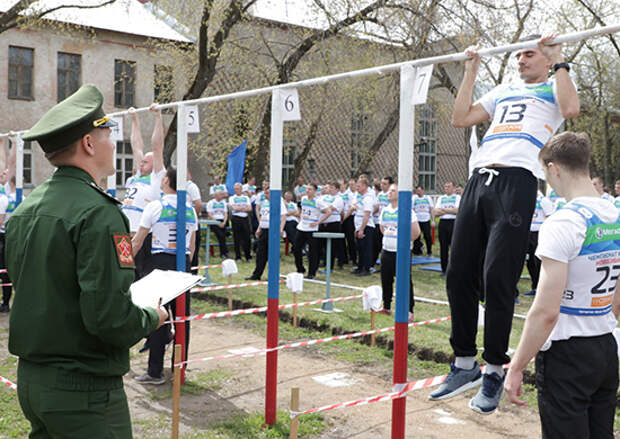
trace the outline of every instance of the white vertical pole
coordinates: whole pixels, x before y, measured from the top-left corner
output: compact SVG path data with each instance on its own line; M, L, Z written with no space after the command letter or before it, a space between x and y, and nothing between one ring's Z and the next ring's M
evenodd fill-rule
M115 173L107 177L107 192L114 197L116 197L116 171ZM113 162L116 170L117 156L117 151L118 143L119 142L115 141L115 146L113 154Z
M24 142L19 134L13 138L15 142L16 154L16 168L15 172L16 182L16 205L20 204L23 198L23 162L24 146Z

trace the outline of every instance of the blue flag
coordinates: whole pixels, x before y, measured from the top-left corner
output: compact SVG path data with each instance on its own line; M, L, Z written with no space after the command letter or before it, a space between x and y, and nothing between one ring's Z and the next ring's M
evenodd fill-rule
M234 194L234 184L243 182L244 169L245 165L245 159L247 143L247 138L241 144L234 148L232 152L227 156L228 170L227 169L226 184L227 190L229 194Z

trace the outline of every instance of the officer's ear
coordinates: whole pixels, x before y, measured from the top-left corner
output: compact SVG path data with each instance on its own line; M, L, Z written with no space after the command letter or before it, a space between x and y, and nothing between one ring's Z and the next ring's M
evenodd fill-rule
M90 133L85 135L81 138L79 146L83 151L83 152L89 156L94 156L95 152L94 142L93 139L93 135Z

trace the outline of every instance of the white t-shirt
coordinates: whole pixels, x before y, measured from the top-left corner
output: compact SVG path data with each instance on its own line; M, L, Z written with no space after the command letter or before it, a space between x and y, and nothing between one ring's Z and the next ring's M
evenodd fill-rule
M620 196L619 196L615 198L614 203L614 204L617 209L619 213L620 211Z
M323 223L325 224L339 222L341 221L341 214L344 207L344 203L342 199L339 195L334 196L327 194L320 198L319 204L320 210L324 213L330 206L334 208L333 209L331 214Z
M242 194L243 195L233 195L229 197L229 203L231 207L235 207L240 208L244 206L251 208L251 204L250 197ZM232 210L232 215L244 218L247 217L249 212L245 211L238 211Z
M211 199L207 204L207 211L215 220L222 221L225 217L228 209L226 199L221 199L220 201L216 201L216 199Z
M494 163L525 168L534 174L537 178L544 179L542 168L538 160L538 154L540 150L557 130L564 120L559 109L555 79L552 77L543 83L533 84L513 84L499 85L485 95L478 101L490 116L492 120L490 127L481 141L473 162L472 166L476 168L487 166Z
M548 217L553 213L555 209L552 202L539 191L538 191L535 210L533 216L532 223L531 221L530 231L539 231L541 226L547 217Z
M458 208L460 204L461 196L457 194L450 195L443 195L439 198L435 207L437 208L446 209ZM455 219L457 215L453 214L445 214L440 217L440 219Z
M259 227L262 229L269 229L270 213L270 200L265 199L260 206ZM280 198L281 205L280 207L281 213L281 217L286 214L286 207L282 198ZM278 223L278 230L280 226L280 223Z
M373 214L373 219L376 225L379 221L379 217L380 213L384 207L385 207L390 203L387 192L382 191L377 193L376 198L376 206L378 206L378 208L377 212Z
M297 205L295 202L291 201L289 202L285 202L286 210L287 214L286 219L287 222L290 221L300 222L297 216L293 215L297 210Z
M225 185L223 184L215 185L215 184L211 186L209 190L209 195L213 196L217 190L218 191L226 192L227 194L227 189Z
M320 218L319 200L315 196L311 201L307 196L303 196L301 203L301 219L297 227L298 230L307 232L311 232L318 231L318 225L312 227L311 223L316 223Z
M137 174L127 179L125 183L126 193L121 208L123 212L129 220L131 232L137 232L140 224L140 220L143 210L148 203L152 201L158 200L162 197L161 186L161 182L166 172L165 168L157 173L153 172L151 174L144 176Z
M3 222L0 228L0 232L3 233L5 232L5 228L6 222L10 214L7 214L7 210L9 205L9 200L7 196L3 193L0 193L0 215L5 215Z
M354 220L355 230L358 231L360 230L362 225L365 212L370 212L369 218L366 226L374 229L375 225L372 213L374 209L375 201L374 195L370 192L370 188L364 195L357 193L357 198L355 202L355 215Z
M196 184L192 181L188 181L187 184L187 192L190 202L195 202L193 201L201 200L201 195L200 190Z
M177 198L176 194L166 194L160 200L149 202L143 211L139 225L152 231L152 254L161 253L176 254L176 214ZM186 204L187 213L186 218L186 243L185 241L186 254L190 254L190 247L192 232L197 231L197 216L195 211L188 200Z
M549 349L549 341L564 340L574 336L590 337L612 332L617 323L611 309L617 277L620 273L620 227L618 211L608 202L597 197L580 197L574 199L546 220L540 230L536 255L540 258L544 257L568 264L568 277L561 304L560 315L547 343L541 350Z
M250 185L246 183L242 185L242 192L249 194L255 194L256 192L256 186L254 185Z
M426 222L431 220L431 212L434 206L433 202L431 197L427 195L421 197L416 194L414 194L412 198L412 202L413 208L415 212L419 222Z
M601 195L601 199L602 198L613 203L614 202L614 198L608 193L607 192L603 192Z
M390 204L384 207L381 212L379 218L379 225L384 227L382 243L382 249L386 251L393 252L397 252L397 242L398 234L397 236L398 222L398 208L395 208ZM415 211L412 208L411 217L411 223L418 221ZM412 248L412 241L410 244L410 248Z

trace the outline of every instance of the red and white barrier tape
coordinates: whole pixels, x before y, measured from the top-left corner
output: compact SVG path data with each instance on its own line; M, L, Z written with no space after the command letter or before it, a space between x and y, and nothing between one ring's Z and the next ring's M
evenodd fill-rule
M223 317L228 317L247 314L258 313L267 311L267 306L262 306L264 307L251 308L202 314L182 318L178 318L170 323L180 323L187 321L206 319L211 319ZM279 310L319 304L346 301L360 298L364 295L357 295L352 296L333 298L298 303L279 305L278 308Z
M316 413L343 408L396 399L403 397L410 391L431 387L441 384L447 378L448 374L442 375L407 383L402 390L352 401L318 407L298 412L294 411L290 411L290 417L293 419L304 414ZM510 363L503 365L503 368L506 369L510 367ZM481 370L485 367L484 366L480 366Z
M393 331L396 327L394 326L374 330L362 331L354 333L320 339L311 340L282 345L272 348L264 349L246 353L229 354L217 356L208 357L200 359L194 359L181 362L175 362L173 366L179 366L192 363L240 357L250 357L281 350L318 344L328 342L349 339L374 334ZM419 326L446 321L451 319L451 317L444 317L441 318L419 322L410 323L406 326L412 327Z
M0 283L0 287L7 286L12 286L12 283L2 283L1 285Z
M256 281L258 282L253 282L237 284L222 285L209 287L202 287L192 288L190 291L191 293L209 291L239 288L243 287L256 286L266 285L269 283L266 281ZM279 280L279 283L283 283L287 280Z
M190 268L193 270L206 269L217 268L222 267L222 264L216 264L214 265L210 265L196 266Z
M16 384L9 380L1 376L0 377L0 382L1 382L7 385L10 389L15 390L17 390L17 384Z

